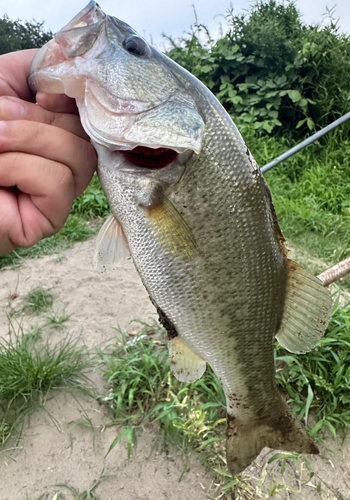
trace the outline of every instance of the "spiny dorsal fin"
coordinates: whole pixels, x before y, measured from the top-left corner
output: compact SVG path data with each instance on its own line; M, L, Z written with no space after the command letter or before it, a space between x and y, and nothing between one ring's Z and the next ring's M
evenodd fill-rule
M281 346L293 353L304 353L313 349L324 334L331 316L332 306L332 300L329 291L323 287L322 282L299 265L293 261L288 259L288 271L287 290L282 321L281 325L276 337Z
M104 223L97 237L96 243L96 247L93 260L93 266L94 270L100 273L106 272L122 266L130 255L123 229L122 228L118 220L111 214Z
M179 256L190 259L198 255L198 249L194 237L190 228L184 219L171 202L160 189L156 189L154 203L149 207L144 207L146 211L148 219L154 229L157 240L162 245L175 256Z
M182 382L193 382L201 378L206 368L206 362L183 343L178 337L171 338L168 345L169 349L169 362L171 370L175 377Z

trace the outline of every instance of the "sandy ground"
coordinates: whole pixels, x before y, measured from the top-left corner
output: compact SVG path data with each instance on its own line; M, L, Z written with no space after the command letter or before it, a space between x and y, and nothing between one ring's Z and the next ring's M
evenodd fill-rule
M46 411L40 410L31 419L17 448L4 450L0 454L0 500L36 500L43 494L42 500L56 500L58 492L64 492L66 499L71 498L69 491L54 485L65 484L82 491L91 486L102 473L105 477L95 491L102 500L187 500L204 500L212 497L212 481L197 457L191 457L190 465L179 452L173 449L165 449L161 440L152 429L140 435L136 454L128 461L125 443L120 443L106 456L109 447L116 435L116 428L104 427L108 422L107 411L90 398L80 395L76 397L66 393L58 393L47 402ZM70 315L66 330L52 333L53 343L68 333L74 337L81 337L90 349L103 345L116 334L112 327L121 327L131 332L137 327L131 320L138 319L146 321L157 316L131 262L111 274L99 275L93 271L91 265L95 242L91 240L77 245L62 256L49 256L39 259L26 261L21 268L0 271L0 336L7 337L9 330L6 314L10 307L15 307L32 288L39 286L51 289L55 299L55 305ZM312 481L298 492L291 492L284 498L299 498L350 499L350 468L349 464L350 440L341 443L332 440L322 445L320 456L311 460L316 474ZM259 477L268 457L265 451L249 471L255 477ZM94 430L73 424L85 414L93 421ZM279 472L276 463L267 469L268 473L267 483L274 483L273 476ZM299 478L290 467L289 480L294 489L298 486ZM102 379L95 373L94 381L102 385ZM316 486L320 482L322 493L317 493Z

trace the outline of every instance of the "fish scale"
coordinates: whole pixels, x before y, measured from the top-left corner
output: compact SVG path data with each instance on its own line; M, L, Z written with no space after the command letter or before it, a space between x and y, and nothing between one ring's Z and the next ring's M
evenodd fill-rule
M113 212L98 235L94 264L97 271L118 267L129 252L169 337L169 363L174 374L180 381L193 381L201 377L208 362L221 382L227 399L227 463L232 474L237 474L250 464L265 446L302 453L318 453L318 448L298 420L290 411L278 391L275 379L273 344L275 336L290 352L304 352L313 348L325 331L332 307L331 297L318 280L288 258L268 188L255 161L230 117L211 92L192 75L152 47L124 22L106 15L93 0L46 45L41 49L31 65L29 83L33 91L64 93L76 99L82 123L98 153L98 175ZM159 169L154 158L161 152L167 154Z

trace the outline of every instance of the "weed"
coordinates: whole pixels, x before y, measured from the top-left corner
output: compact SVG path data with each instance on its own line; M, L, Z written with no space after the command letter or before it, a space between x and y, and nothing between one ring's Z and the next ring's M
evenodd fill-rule
M53 303L53 296L51 292L41 287L35 287L23 298L22 303L21 312L29 314L39 314L51 307Z
M33 342L31 343L36 343L38 340L42 338L42 329L38 326L32 326L30 330L26 335L26 336L28 343Z
M95 174L89 186L85 192L78 198L74 202L72 209L72 213L78 216L81 216L87 219L92 219L98 217L105 217L109 215L110 211L109 204L101 188L100 183L96 174Z
M324 126L349 110L350 85L348 77L350 49L350 38L339 33L337 23L331 21L324 27L307 26L303 23L295 4L291 2L282 2L275 0L253 1L248 12L235 16L231 8L227 17L231 28L215 42L205 27L197 22L185 38L175 41L168 37L172 47L168 55L191 72L206 84L231 114L252 126L256 130L263 134L284 130L292 131L293 135L300 137L317 126ZM207 35L203 44L201 35L204 31Z
M93 481L92 485L85 490L84 491L80 491L76 488L70 485L64 484L58 484L54 486L64 488L68 490L71 494L73 500L101 500L101 497L97 496L96 490L102 481L110 478L111 476L107 475L103 475L103 471L99 478Z
M21 429L26 416L30 416L38 407L44 405L50 391L61 386L82 391L89 392L85 386L91 387L91 384L83 372L90 364L84 347L79 347L76 341L66 338L53 347L46 343L37 344L37 339L25 334L22 329L15 334L11 335L11 341L0 340L0 444L4 444L17 429Z
M279 479L262 475L256 487L243 475L232 478L226 469L224 444L225 434L225 398L221 385L209 367L201 379L191 384L178 382L171 373L168 362L168 354L165 348L164 330L155 322L150 325L143 323L140 332L133 338L118 330L123 340L107 354L98 351L110 390L97 398L109 408L113 424L121 424L123 428L110 445L109 452L124 438L127 443L129 457L137 445L137 432L149 423L157 423L167 439L185 451L192 450L199 451L206 466L215 473L215 481L222 495L234 491L237 499L265 499L284 491L299 492L304 484L300 479L291 487L283 477L287 466L299 471L294 477L303 477L301 473L308 475L306 482L312 478L313 471L307 459L295 453L276 453L268 463L279 462ZM350 367L350 307L340 307L337 299L332 319L326 335L315 350L305 355L287 354L277 345L276 357L278 382L290 397L290 402L299 416L307 425L310 412L318 419L310 433L315 436L322 428L328 428L335 434L337 430L349 427L350 415L350 386L349 381Z
M214 446L222 439L225 413L225 398L221 385L209 368L201 379L194 383L181 383L170 373L167 350L165 348L164 330L155 323L151 326L143 324L144 329L130 341L124 332L120 332L124 340L110 356L99 352L110 387L108 395L100 396L99 400L106 403L110 410L115 423L126 425L126 429L115 440L110 447L110 451L123 436L127 436L129 455L136 443L136 430L150 422L158 422L165 435L183 448L205 448Z
M52 329L60 329L64 327L64 325L69 319L71 315L66 314L64 310L62 312L58 312L53 310L50 310L45 316L47 321L46 326L47 326Z

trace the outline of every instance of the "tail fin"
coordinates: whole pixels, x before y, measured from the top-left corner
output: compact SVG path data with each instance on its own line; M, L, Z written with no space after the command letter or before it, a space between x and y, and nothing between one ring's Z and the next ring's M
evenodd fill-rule
M235 475L242 471L251 464L265 446L275 449L300 453L313 454L319 454L319 449L312 439L307 433L300 421L292 414L283 401L283 405L278 413L274 416L260 423L254 422L248 422L240 423L239 420L227 414L227 440L226 444L227 462L228 467L231 473Z

